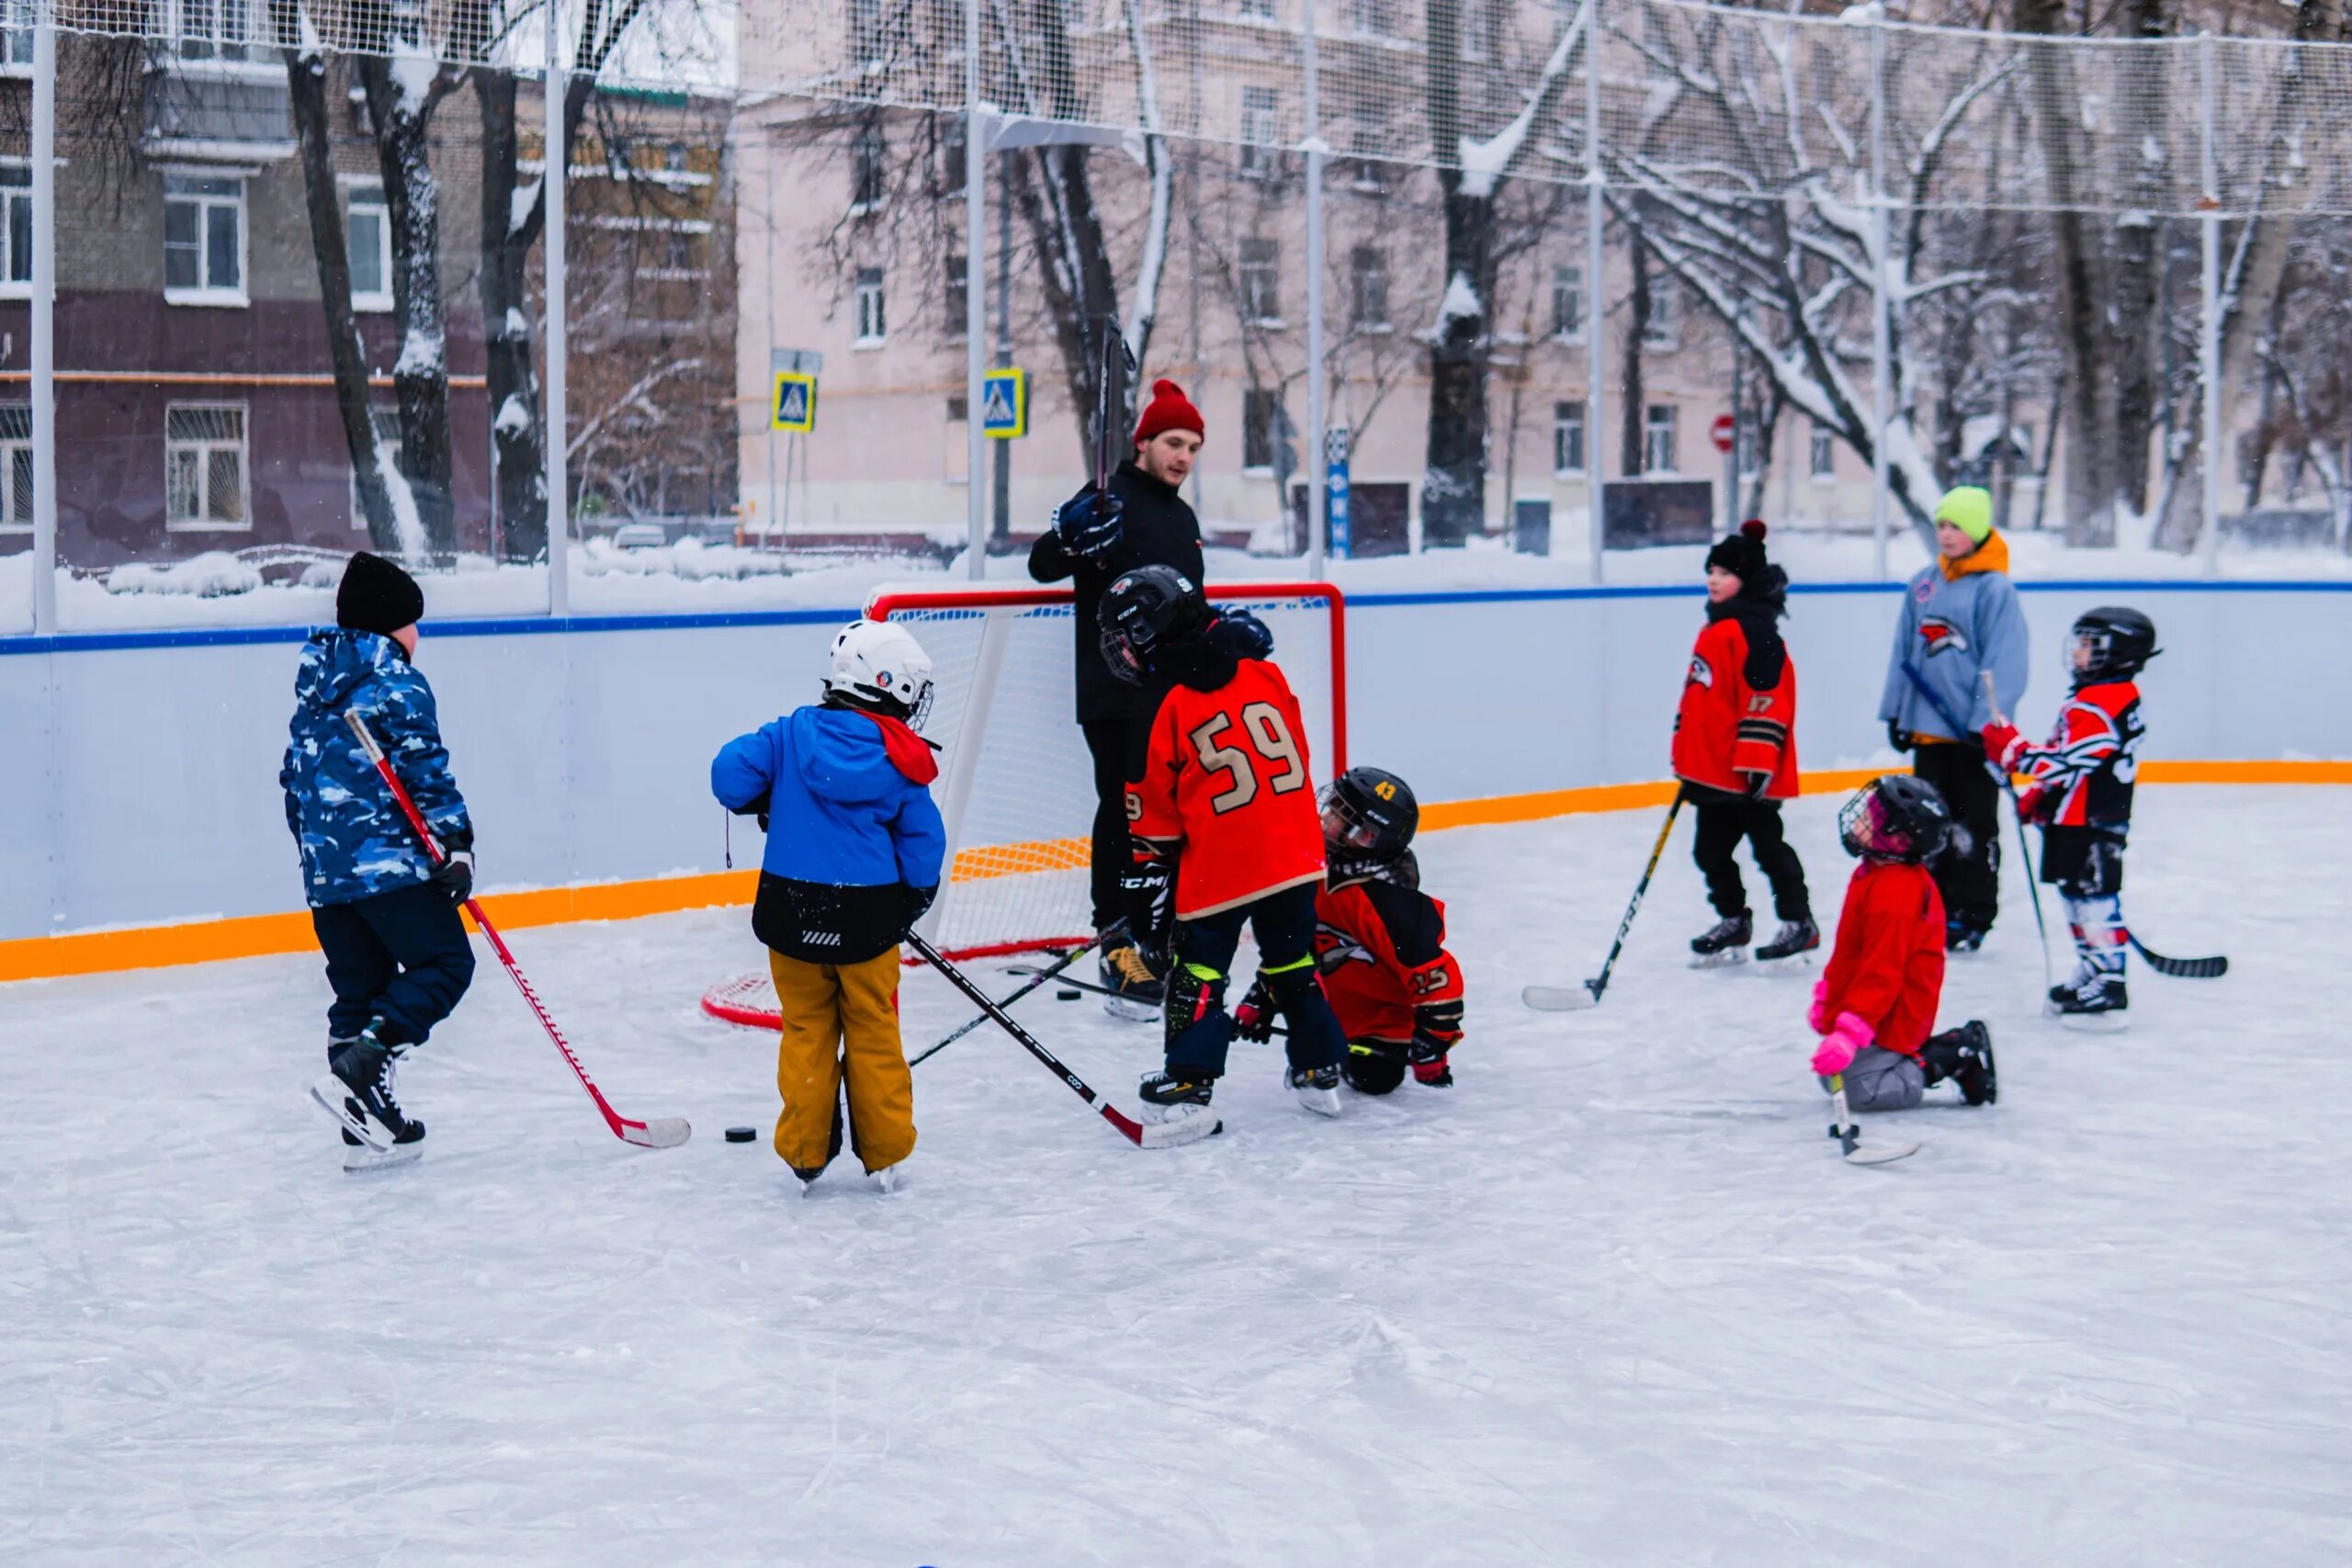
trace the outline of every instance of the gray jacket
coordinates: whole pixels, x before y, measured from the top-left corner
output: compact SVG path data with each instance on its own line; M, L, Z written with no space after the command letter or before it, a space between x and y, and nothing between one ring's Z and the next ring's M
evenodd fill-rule
M1910 581L1895 626L1887 678L1878 716L1910 733L1962 740L1938 705L1966 724L1973 735L1993 721L1980 671L1992 671L2002 714L2015 716L2027 686L2030 660L2029 635L2016 588L2006 572L1984 570L1946 581L1938 564L1930 564ZM1906 661L1937 695L1932 703L1904 671Z

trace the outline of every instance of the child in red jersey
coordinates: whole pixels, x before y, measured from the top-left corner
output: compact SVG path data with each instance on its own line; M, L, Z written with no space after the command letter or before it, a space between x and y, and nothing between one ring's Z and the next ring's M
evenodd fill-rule
M1460 968L1445 949L1444 906L1419 890L1419 873L1410 844L1418 825L1418 804L1405 781L1381 770L1359 766L1340 776L1321 795L1321 817L1328 871L1316 900L1316 953L1322 987L1349 1043L1342 1076L1359 1092L1382 1096L1395 1090L1409 1068L1417 1082L1430 1088L1452 1087L1449 1050L1462 1039L1464 988ZM1271 1039L1273 1006L1262 971L1235 1015L1240 1036L1261 1042Z
M2123 854L2130 824L2138 748L2144 732L2135 676L2159 650L2150 617L2126 606L2089 610L2074 623L2065 646L2071 690L2048 742L2039 748L2026 743L2014 727L1997 718L1982 732L1985 751L1995 765L2033 780L2018 800L2020 818L2043 824L2042 881L2057 886L2066 904L2078 961L2074 976L2050 991L2047 1010L2072 1025L2116 1030L2125 1021L2127 937L2120 906Z
M1720 921L1691 942L1695 967L1738 963L1753 935L1753 918L1734 853L1743 838L1771 887L1780 930L1755 955L1765 963L1792 958L1819 946L1801 861L1784 838L1781 803L1796 795L1798 777L1794 737L1797 676L1776 624L1785 614L1787 575L1766 558L1764 523L1753 519L1712 548L1706 560L1707 623L1696 641L1678 709L1671 749L1672 769L1696 815L1694 854Z
M1115 673L1138 682L1168 683L1148 730L1143 770L1126 792L1136 864L1125 881L1131 928L1147 950L1170 946L1165 1006L1166 1066L1144 1077L1139 1096L1163 1116L1202 1114L1224 1066L1235 1023L1224 1006L1230 965L1245 923L1255 931L1272 1003L1288 1023L1289 1087L1306 1110L1337 1116L1344 1036L1315 977L1315 896L1325 876L1323 840L1300 708L1283 676L1252 637L1226 636L1201 590L1171 568L1149 565L1124 574L1105 591L1099 612L1104 655Z
M1861 862L1849 886L1829 964L1816 987L1808 1021L1820 1041L1810 1065L1823 1078L1843 1074L1849 1106L1855 1112L1909 1109L1920 1104L1925 1088L1952 1077L1971 1105L1994 1101L1997 1088L1989 1032L1980 1021L1931 1036L1944 973L1945 912L1940 895L1924 863L1942 848L1951 831L1951 813L1932 785L1910 774L1887 774L1862 787L1839 812L1842 842Z

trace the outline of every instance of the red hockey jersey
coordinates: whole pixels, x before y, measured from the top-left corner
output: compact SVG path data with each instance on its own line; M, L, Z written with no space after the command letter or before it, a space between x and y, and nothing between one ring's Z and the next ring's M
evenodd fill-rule
M1988 726L1983 736L1987 754L1997 766L2030 776L2041 795L2037 816L2052 825L2123 830L2130 823L2139 745L2144 733L2136 682L2126 681L2088 685L2075 692L2062 707L2049 741L2038 747L2024 742L2014 727Z
M1796 714L1796 677L1792 659L1783 660L1778 682L1768 691L1751 687L1747 680L1749 647L1747 634L1736 616L1725 615L1712 621L1699 635L1690 661L1675 724L1671 752L1672 772L1680 780L1720 791L1745 795L1752 774L1768 776L1764 797L1782 801L1797 795L1797 764L1793 731Z
M1873 1029L1875 1044L1914 1057L1934 1028L1945 967L1946 915L1941 897L1928 871L1919 864L1864 861L1849 881L1824 982L1820 1015L1832 1021L1841 1012L1852 1012Z
M1310 785L1307 744L1298 703L1279 669L1268 660L1242 660L1232 681L1210 693L1178 683L1166 694L1150 726L1142 776L1126 790L1127 811L1138 860L1162 855L1177 861L1173 912L1182 920L1210 915L1324 876L1324 846L1316 794Z
M1411 886L1377 879L1324 887L1317 897L1316 958L1323 989L1350 1042L1378 1041L1405 1044L1420 1032L1448 1046L1460 1037L1464 988L1460 967L1444 948L1444 906Z

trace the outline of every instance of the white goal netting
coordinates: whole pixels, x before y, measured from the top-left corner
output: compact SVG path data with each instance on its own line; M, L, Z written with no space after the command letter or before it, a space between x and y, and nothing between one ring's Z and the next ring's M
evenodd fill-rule
M1091 757L1076 719L1074 640L1078 636L1069 591L974 584L965 589L883 588L868 602L867 615L908 626L935 664L933 708L922 733L941 747L941 778L932 786L950 837L950 872L922 931L944 953L967 957L1075 945L1093 933L1089 867L1095 802ZM1276 660L1298 696L1306 723L1313 782L1318 787L1346 765L1344 601L1337 589L1322 582L1210 585L1213 603L1255 613L1273 633ZM774 1002L763 976L746 976L714 987L704 1004L716 1016L757 1026L773 1016Z

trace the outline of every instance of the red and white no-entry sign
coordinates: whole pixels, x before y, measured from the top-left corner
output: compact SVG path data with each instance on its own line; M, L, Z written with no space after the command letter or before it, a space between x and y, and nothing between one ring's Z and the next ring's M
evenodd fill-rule
M1711 438L1718 452L1727 454L1732 450L1736 431L1736 423L1733 415L1727 412L1718 415L1713 422L1710 430Z

